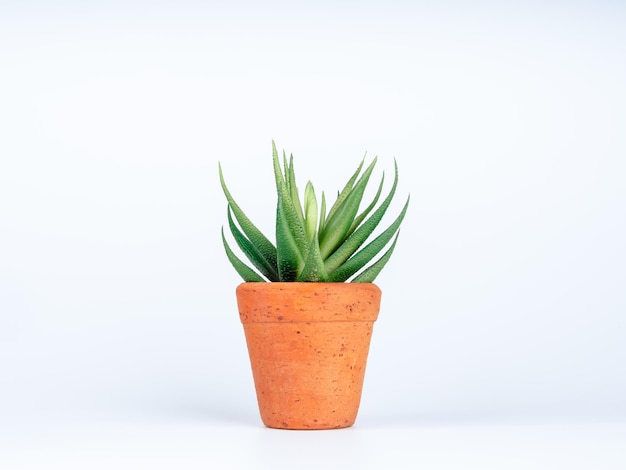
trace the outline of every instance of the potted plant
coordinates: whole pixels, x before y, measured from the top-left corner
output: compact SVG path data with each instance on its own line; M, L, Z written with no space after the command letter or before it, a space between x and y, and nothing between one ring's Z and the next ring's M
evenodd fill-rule
M227 257L244 281L236 290L239 313L244 329L262 422L268 427L287 429L323 429L349 427L354 423L358 410L373 324L378 315L381 291L373 282L392 254L398 238L399 228L407 210L409 198L392 224L369 241L394 197L398 181L398 169L395 163L394 181L385 199L378 204L383 189L384 173L371 203L359 212L377 158L364 169L364 159L327 212L324 192L319 205L311 181L305 185L303 206L296 184L293 156L288 160L284 152L280 161L276 147L272 141L274 173L277 195L275 244L262 234L236 203L226 185L220 164L219 169L220 182L228 203L227 218L232 237L249 261L250 266L235 255L222 232L222 238ZM379 258L373 259L387 247Z

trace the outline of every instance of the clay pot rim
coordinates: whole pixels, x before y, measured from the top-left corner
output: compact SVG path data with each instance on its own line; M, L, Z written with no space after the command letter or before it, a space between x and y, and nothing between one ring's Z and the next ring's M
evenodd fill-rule
M374 322L377 318L380 307L381 289L373 283L283 282L245 282L237 286L236 292L239 306L240 319L242 323L302 323L325 322ZM264 308L264 305L273 305L272 309Z

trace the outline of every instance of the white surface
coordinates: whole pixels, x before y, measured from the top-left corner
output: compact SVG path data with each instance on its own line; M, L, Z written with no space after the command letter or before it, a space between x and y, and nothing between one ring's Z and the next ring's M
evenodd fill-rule
M274 450L289 448L289 458L325 459L316 446L347 459L343 444L373 466L389 454L434 467L461 467L464 456L478 468L613 468L624 461L617 444L625 441L622 423L626 418L626 184L626 6L620 2L420 2L272 3L152 2L14 2L0 4L0 467L76 467L99 456L102 468L146 465L176 468L179 460L203 462L230 454L235 466L252 457L239 450L239 439L251 444L263 463ZM270 139L294 154L301 186L308 179L332 194L343 182L366 150L389 174L396 156L401 177L395 213L409 192L412 199L395 255L377 282L384 291L381 315L375 329L358 429L335 434L283 434L260 429L242 332L235 312L234 289L239 281L223 255L218 229L227 219L217 177L218 158L234 195L253 220L271 234L274 209Z
M561 469L623 469L626 462L623 446L626 436L626 424L527 423L523 424L483 423L450 423L414 422L407 426L365 420L354 428L336 431L276 431L249 424L237 424L227 421L176 421L130 422L118 419L115 423L95 420L88 423L65 423L62 427L49 425L33 430L21 426L10 437L3 436L0 466L11 469L34 468L59 469L107 468L126 469L222 468L226 469L271 468L284 469L291 468L312 469L317 468L412 469L424 466L430 469Z

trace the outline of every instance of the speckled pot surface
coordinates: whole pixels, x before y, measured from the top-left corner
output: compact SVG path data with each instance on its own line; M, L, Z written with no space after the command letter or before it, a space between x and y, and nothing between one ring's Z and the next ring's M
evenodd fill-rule
M242 283L236 290L239 312L244 328L262 421L267 427L287 429L327 429L348 427L354 424L358 411L373 324L379 313L381 292L377 285L362 283Z

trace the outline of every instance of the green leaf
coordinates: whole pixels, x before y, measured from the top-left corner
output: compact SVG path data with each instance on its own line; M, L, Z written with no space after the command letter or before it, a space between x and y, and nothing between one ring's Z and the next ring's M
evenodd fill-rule
M308 250L308 255L304 266L300 274L297 279L298 282L326 282L328 278L322 257L319 248L319 242L316 233L315 233Z
M281 169L278 157L277 149L274 141L272 139L272 146L273 164L276 186L278 194L281 190L279 189L281 184L285 184L285 178Z
M318 212L317 201L312 183L308 181L305 190L304 202L305 208L305 229L307 240L310 241L315 237L317 237L317 224Z
M307 248L305 240L306 236L293 207L286 187L282 185L278 200L276 223L276 234L277 246L278 268L279 278L281 282L290 282L295 281L304 263L304 253Z
M330 219L334 214L335 212L347 197L351 191L353 187L354 183L357 179L360 173L365 160L365 156L359 165L357 169L348 181L341 192L339 193L335 202L328 213L325 219Z
M335 202L329 211L326 218L330 219L352 190L355 182L357 179L362 169L363 165L365 161L365 155L356 170L350 178L340 193L339 191Z
M374 198L368 207L360 214L356 217L347 235L349 236L351 234L357 229L365 218L371 211L375 206L379 198L383 187L385 174L383 173L377 192Z
M293 162L293 155L290 155L290 160L288 172L288 176L289 182L288 186L294 209L303 226L304 224L304 217L298 193Z
M225 183L222 172L221 165L218 164L220 181L223 191L237 221L242 230L252 243L258 250L269 265L277 267L277 255L276 248L248 218L233 199Z
M325 229L323 233L320 237L320 249L324 259L331 255L344 240L357 214L365 190L370 176L376 163L377 159L375 158L342 203L336 210L334 214L327 219Z
M330 274L329 278L331 282L345 282L349 277L353 275L370 261L371 261L376 254L381 251L393 236L398 229L406 213L410 198L408 198L400 214L392 224L383 232L371 242L355 254L349 259Z
M227 242L224 235L224 231L222 226L222 238L227 257L237 272L243 279L246 282L265 282L265 280L257 273L238 258L236 256L232 251Z
M286 187L283 186L279 198L282 202L282 210L290 232L303 259L305 258L308 250L308 244L304 224L298 215L292 199L290 197Z
M396 245L397 240L399 236L399 231L391 246L387 252L378 260L374 264L370 266L352 280L351 282L356 283L370 283L374 281L377 276L384 267L390 258L393 252Z
M285 151L283 149L283 167L285 178L285 183L288 191L290 194L290 190L289 167L287 160Z
M273 282L278 281L278 275L275 267L270 265L261 254L257 248L244 236L235 224L232 218L231 213L230 206L227 207L227 216L230 229L235 240L242 251L258 270L269 280Z
M340 245L335 251L326 261L326 266L329 273L331 273L344 263L350 256L352 256L373 232L385 214L395 194L398 181L398 168L396 163L395 166L394 181L388 195L377 210ZM382 188L382 180L378 193L376 199Z
M323 190L322 192L321 202L320 215L318 233L322 233L325 227L326 215L326 203L325 194Z

